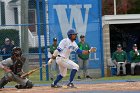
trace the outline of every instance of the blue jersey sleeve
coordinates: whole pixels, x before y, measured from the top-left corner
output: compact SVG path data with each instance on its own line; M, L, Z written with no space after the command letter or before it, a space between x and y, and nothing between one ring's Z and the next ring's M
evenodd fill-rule
M63 50L59 47L57 47L57 50L60 52Z
M82 50L78 48L76 52L78 54L82 54L83 51Z

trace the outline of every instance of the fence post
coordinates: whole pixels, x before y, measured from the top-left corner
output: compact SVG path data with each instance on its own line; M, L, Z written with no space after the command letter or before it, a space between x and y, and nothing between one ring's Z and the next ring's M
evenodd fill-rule
M44 18L43 25L44 36L45 50L45 59L46 65L48 62L48 57L47 44L47 32L46 28L47 30L46 25L46 5L45 0L42 0L42 4L43 14L43 20ZM49 80L49 71L48 66L47 64L46 66L46 80Z
M41 33L40 32L41 28L40 24L41 26L40 17L40 10L39 6L40 8L39 4L39 0L36 0L36 9L37 13L36 11L37 15L37 27L38 41L38 46L39 50L38 48L39 52L39 56L40 70L40 80L43 80L42 75L42 67L41 69L42 65L42 57L41 44Z
M23 54L27 54L25 56L26 58L28 51L29 53L29 49L28 36L28 26L26 25L25 26L23 25L24 26L21 25L21 47L23 50ZM28 24L28 0L21 0L21 24L26 24ZM27 58L23 68L25 72L28 72L29 70L29 63Z

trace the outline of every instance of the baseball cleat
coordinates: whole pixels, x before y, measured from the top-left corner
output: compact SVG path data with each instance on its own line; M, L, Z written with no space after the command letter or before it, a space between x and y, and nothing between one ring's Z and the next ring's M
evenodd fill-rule
M73 83L68 83L67 86L69 88L78 88L76 87L75 87Z
M51 84L51 87L54 88L61 88L63 86Z

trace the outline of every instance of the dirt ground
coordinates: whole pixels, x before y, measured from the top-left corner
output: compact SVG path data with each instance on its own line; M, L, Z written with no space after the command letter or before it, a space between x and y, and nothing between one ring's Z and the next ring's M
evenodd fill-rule
M86 93L86 91L102 90L119 91L140 91L140 82L120 82L122 83L118 82L120 83L111 83L95 84L76 84L74 85L78 87L76 88L63 88L65 87L61 88L51 88L50 86L46 86L34 87L31 89L21 89L9 88L5 88L0 90L0 93L10 93L8 92L13 93L64 93L69 92L67 93L73 92L71 93L77 92L75 93L80 93L81 90L82 92L85 91L85 93Z

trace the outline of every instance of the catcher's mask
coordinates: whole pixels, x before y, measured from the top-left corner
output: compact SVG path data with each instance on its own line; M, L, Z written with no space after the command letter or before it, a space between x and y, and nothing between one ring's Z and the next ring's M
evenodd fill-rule
M19 57L22 55L22 51L21 48L17 47L14 47L12 50L12 56Z

